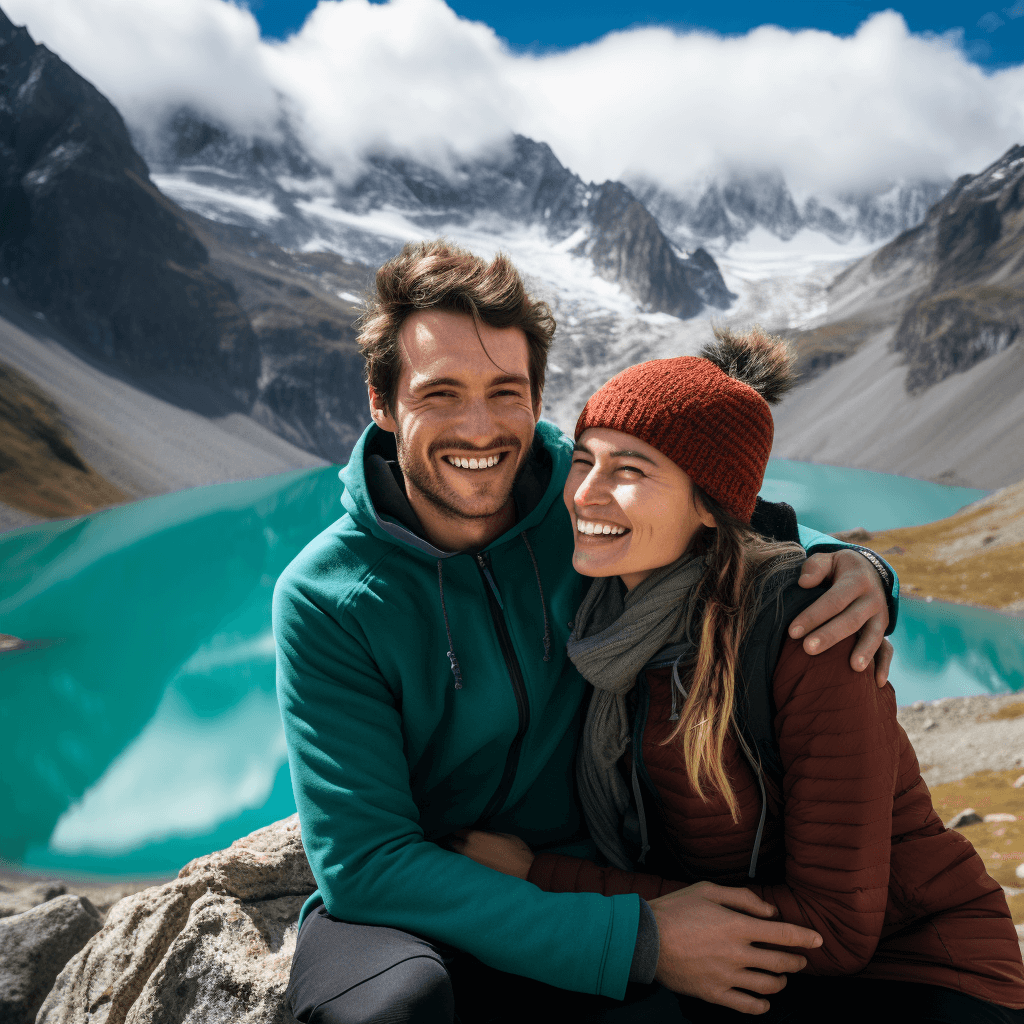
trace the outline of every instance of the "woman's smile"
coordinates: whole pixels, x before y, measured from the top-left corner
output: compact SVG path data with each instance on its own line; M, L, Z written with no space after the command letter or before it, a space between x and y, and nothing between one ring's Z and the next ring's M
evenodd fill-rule
M589 519L576 515L576 527L577 533L585 537L602 538L608 537L615 538L630 532L628 527L616 524Z

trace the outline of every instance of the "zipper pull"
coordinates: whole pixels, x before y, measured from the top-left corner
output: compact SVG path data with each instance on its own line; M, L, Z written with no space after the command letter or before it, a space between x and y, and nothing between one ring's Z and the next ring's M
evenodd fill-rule
M490 570L488 562L483 553L478 553L475 557L482 572L497 602L500 609L504 612L504 607L502 599Z

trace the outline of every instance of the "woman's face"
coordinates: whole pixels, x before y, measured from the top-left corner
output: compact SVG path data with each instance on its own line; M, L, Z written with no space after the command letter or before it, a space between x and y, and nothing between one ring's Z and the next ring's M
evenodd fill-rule
M619 576L630 590L656 569L671 563L681 556L701 525L715 526L713 518L697 504L689 476L661 452L631 435L605 428L585 429L575 447L571 468L562 496L576 528L573 566L581 574L594 577Z

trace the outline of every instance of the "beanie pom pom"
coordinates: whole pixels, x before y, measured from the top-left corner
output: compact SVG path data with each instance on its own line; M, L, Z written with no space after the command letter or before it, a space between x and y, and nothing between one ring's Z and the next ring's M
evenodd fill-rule
M699 355L711 362L727 375L748 385L756 391L770 404L776 404L797 383L793 352L788 343L780 337L769 335L758 326L745 333L736 333L727 328L714 327L715 341L704 345Z

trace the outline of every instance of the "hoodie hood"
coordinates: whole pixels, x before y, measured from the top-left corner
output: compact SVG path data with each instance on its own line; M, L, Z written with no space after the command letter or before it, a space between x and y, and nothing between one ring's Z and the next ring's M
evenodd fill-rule
M348 463L338 474L345 488L340 502L356 522L378 538L407 547L432 560L445 559L464 552L440 550L424 538L419 522L406 496L402 479L393 464L396 458L394 435L371 423L357 441ZM553 424L541 420L537 425L530 454L513 487L513 496L517 509L517 523L483 550L489 550L509 542L541 522L555 501L559 501L571 461L571 447L566 436Z

